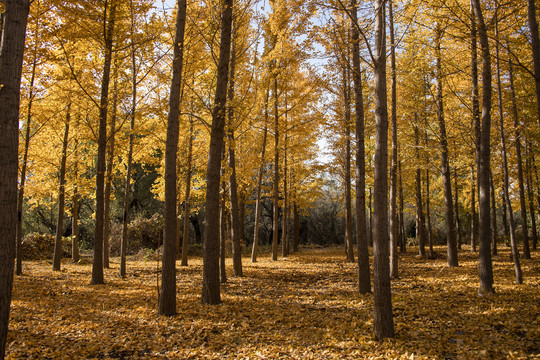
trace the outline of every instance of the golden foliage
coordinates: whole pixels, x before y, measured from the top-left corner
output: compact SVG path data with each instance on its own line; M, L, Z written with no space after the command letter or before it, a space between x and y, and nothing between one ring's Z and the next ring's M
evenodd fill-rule
M393 301L397 338L378 342L372 335L372 296L356 293L357 266L344 262L343 249L307 249L277 263L266 259L254 264L244 262L245 277L232 279L221 287L223 304L217 306L201 305L200 298L202 259L193 259L190 267L178 267L177 286L177 316L169 318L157 316L156 261L130 261L128 279L118 279L118 259L112 259L111 269L105 269L108 284L89 286L90 265L65 263L61 273L53 273L46 261L26 262L25 275L15 278L7 357L13 359L129 358L134 359L260 359L271 358L320 359L378 359L389 358L412 359L445 359L532 358L540 356L540 338L538 290L540 285L539 260L523 260L525 285L514 285L512 265L506 248L493 260L497 295L484 299L477 295L477 255L463 250L459 268L448 268L444 260L421 260L411 251L401 258L401 279L393 282Z

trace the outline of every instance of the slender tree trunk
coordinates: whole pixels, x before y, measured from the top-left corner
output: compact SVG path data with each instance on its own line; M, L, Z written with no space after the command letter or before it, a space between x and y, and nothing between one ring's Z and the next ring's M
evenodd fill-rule
M505 197L504 196L504 189L501 195L502 195L503 215L503 230L505 239L505 243L507 247L509 246L509 242L508 240L510 236L509 226L508 224L508 220ZM503 182L503 187L504 187L504 183Z
M109 253L110 255L109 246L110 224L110 211L112 180L112 176L114 164L115 141L118 95L118 75L117 66L115 63L113 74L114 81L113 90L113 98L112 113L110 125L110 134L108 139L106 172L105 179L104 229L103 244L103 268L110 268L109 259Z
M457 246L456 241L452 196L450 172L448 149L448 144L444 116L442 84L441 46L440 41L443 32L439 25L437 25L437 32L435 40L436 54L436 61L437 93L437 115L439 127L439 131L441 152L441 166L443 182L444 195L447 245L447 262L448 266L458 266Z
M388 0L389 14L389 23L391 55L391 112L392 134L392 149L390 175L390 251L390 277L394 279L399 279L398 270L398 244L399 228L397 202L398 193L397 192L397 114L396 103L397 99L396 88L396 70L395 47L394 31L393 10L393 0Z
M371 186L369 189L369 246L373 247L373 208L372 204L373 196L373 189Z
M230 170L229 183L229 192L231 208L230 210L231 222L232 253L233 261L233 272L234 276L243 276L242 269L242 247L240 233L239 205L236 175L235 143L234 130L234 110L233 106L234 98L236 52L234 38L232 44L229 73L229 81L228 79L229 88L227 93L228 97L228 129L229 151L229 166Z
M361 294L371 292L371 282L367 233L366 229L365 178L365 146L364 115L361 72L359 49L359 37L356 0L351 0L352 54L353 74L355 101L356 127L355 191L356 221L356 235L358 251L358 289ZM380 26L379 31L380 41L384 36L384 23L385 12L383 3L378 2L376 6L377 20L383 22ZM386 58L384 55L384 60L380 59L379 67L382 72L378 74L379 84L381 88L379 95L382 96L382 90L386 95L386 84L382 85L382 75L386 80L386 74L384 62ZM383 337L388 336L393 331L388 331L386 322L387 318L382 318L382 323L378 323L376 332ZM391 309L391 303L385 303L390 299L385 293L386 287L383 283L378 294L381 301L377 303L384 308L389 304ZM380 114L381 116L386 115L386 119L379 119L381 128L387 127L386 98L381 106L380 111L384 105L385 114ZM377 267L381 272L384 281L385 272L384 263L384 248L383 252L379 254L381 263ZM383 155L386 162L387 150L377 156L380 160ZM371 221L371 191L370 194L370 234L372 230ZM387 141L387 134L381 141ZM385 234L381 234L381 242ZM386 170L381 176L387 175Z
M495 191L493 175L492 171L490 171L490 181L491 203L491 210L490 217L491 215L492 238L492 255L497 255L497 247L498 235L497 228L496 205L496 195Z
M79 160L79 143L78 136L74 136L74 168L73 172L74 178L74 186L72 198L72 263L78 263L80 259L79 248L79 195L78 191L79 177L79 172L78 168ZM75 128L75 133L77 134L79 130L79 118L77 117Z
M19 181L18 197L17 204L17 225L16 248L16 269L15 271L16 275L22 275L22 228L23 206L24 194L29 150L31 133L32 108L34 97L34 87L37 62L37 45L34 50L32 66L32 70L29 88L27 111L27 117L25 127L25 141ZM36 35L37 33L37 24L36 26Z
M219 193L221 158L224 139L224 131L226 112L227 86L228 80L233 14L232 16L233 0L224 0L222 5L220 52L217 73L216 91L212 116L212 125L210 141L210 147L207 170L207 185L205 219L203 267L203 277L202 304L217 304L221 302L220 294L219 271Z
M122 232L122 236L120 254L120 267L119 271L122 278L125 278L126 274L126 259L128 235L128 226L131 184L131 176L133 156L134 135L137 105L137 75L135 39L135 12L133 0L130 0L130 14L131 50L132 84L131 110L130 115L130 128L128 144L128 152L126 170L125 189L123 207Z
M427 240L429 251L428 257L432 260L434 257L433 242L433 234L431 216L431 207L430 202L431 202L430 178L430 174L429 169L426 169L426 212L427 234Z
M478 168L479 200L479 275L480 281L479 294L483 296L490 293L494 293L493 284L493 275L491 253L490 197L490 160L491 102L492 91L491 70L491 62L488 36L479 0L472 0L474 5L474 10L479 26L479 38L482 51L482 82L483 86L482 109L481 131L480 140L480 152Z
M190 115L189 122L190 120L188 149L187 162L185 191L184 212L183 221L181 262L181 266L188 266L189 235L189 221L191 210L190 194L191 190L192 167L193 147L194 125L194 121Z
M417 166L416 171L416 234L419 245L419 256L424 259L425 256L425 224L422 200L421 173L421 168ZM415 136L415 151L417 160L417 164L420 164L419 137L419 130L417 122L417 115L415 112L415 126L414 130Z
M344 64L342 71L343 74L342 79L344 106L344 121L345 123L343 136L345 140L345 154L344 175L345 197L345 245L347 258L347 262L354 262L353 236L352 209L351 186L351 127L350 129L351 119L350 104L351 100L350 89L350 78L348 68L348 64Z
M107 119L109 88L112 57L113 39L115 22L116 6L116 1L112 0L109 13L107 13L108 7L108 2L105 3L103 18L104 22L104 27L105 51L100 103L99 116L99 126L97 144L98 144L96 173L96 201L94 247L91 284L104 284L103 267L104 224L105 200L105 196L104 191L105 183L107 132Z
M273 224L272 251L271 260L276 262L278 254L278 240L279 218L279 124L278 101L278 96L277 75L274 74L274 80L273 78L274 88L273 92L274 102L274 172L273 195Z
M536 17L536 9L534 0L527 0L528 16L528 22L531 35L532 53L533 62L534 66L534 72L536 92L538 120L540 125L540 39L538 29L538 23Z
M4 0L4 12L1 19L2 27L0 34L0 83L2 87L0 94L0 145L2 149L2 156L0 162L0 203L0 256L0 358L4 359L7 336L13 279L17 226L17 185L20 88L26 28L30 2L25 0Z
M288 221L288 213L289 199L287 179L288 177L288 166L287 161L288 153L287 155L288 135L285 130L284 138L284 151L283 158L284 162L283 167L283 203L282 226L282 256L284 257L288 256L289 251L288 246L288 235L289 230ZM285 114L285 129L287 128L287 111ZM284 105L287 106L287 104Z
M529 210L531 221L532 234L531 238L533 251L537 249L537 240L538 242L536 223L534 204L534 191L532 187L532 175L531 156L529 151L530 147L530 142L526 140L526 182L528 198Z
M300 224L299 211L298 206L296 200L295 201L293 205L293 224L294 228L293 237L293 252L297 252L298 250L299 242Z
M63 255L62 244L63 230L65 206L65 183L67 156L67 151L69 140L70 117L71 103L69 103L67 109L64 134L62 145L62 151L60 171L58 198L58 211L56 233L54 250L53 261L53 271L60 271L62 255Z
M534 171L536 188L536 195L538 212L537 213L537 223L540 224L540 184L538 176L538 173L535 160L534 153L532 153L531 156L531 160Z
M251 258L251 263L257 262L258 247L259 239L259 235L261 204L262 179L264 174L265 156L268 128L267 130L268 110L269 89L268 87L266 95L265 108L265 113L264 118L265 120L263 132L263 139L261 149L261 155L260 166L257 179L256 198L255 216L254 227L254 237Z
M220 254L219 263L220 283L227 283L226 266L226 250L227 228L226 200L225 191L226 193L226 185L224 181L222 184L222 194L219 217Z
M184 47L184 39L186 16L186 0L177 0L177 12L175 38L173 52L172 74L169 97L169 109L167 121L167 133L165 155L165 195L164 218L164 230L162 270L162 280L158 311L160 315L172 316L176 314L176 245L177 215L176 211L177 193L177 173L176 168L179 131L180 101Z
M521 149L521 135L520 126L518 115L516 96L514 84L513 69L511 60L508 64L509 68L510 87L512 103L512 112L514 121L515 137L515 141L518 175L518 183L521 212L522 242L523 240L523 257L526 259L530 259L530 252L528 234L526 202L524 184L524 179Z
M375 81L375 119L376 123L374 185L374 252L374 333L376 338L380 339L394 336L394 327L392 309L390 279L389 248L388 217L388 171L387 167L388 159L388 122L386 76L386 42L385 25L386 13L384 0L375 0L375 7L375 57L374 61Z
M399 211L399 237L400 251L405 254L406 251L406 240L405 236L404 217L404 197L403 193L402 174L401 159L398 164L399 178L399 204L400 202Z
M478 229L478 222L476 211L476 182L474 174L474 166L471 165L471 176L470 174L471 182L471 251L475 252L476 250L477 239Z
M461 229L459 211L459 201L458 196L459 192L458 181L457 167L455 167L454 170L455 193L455 202L456 224L456 235L457 246L461 251Z

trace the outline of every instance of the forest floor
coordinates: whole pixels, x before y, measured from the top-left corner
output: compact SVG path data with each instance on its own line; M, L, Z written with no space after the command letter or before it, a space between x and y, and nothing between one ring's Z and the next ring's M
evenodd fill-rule
M7 359L272 359L469 359L540 358L540 251L533 252L533 260L522 260L524 285L515 285L513 268L508 249L504 247L494 259L495 296L484 298L477 296L478 283L477 254L464 250L459 253L460 267L450 269L442 256L435 260L419 259L413 247L400 256L400 280L392 281L393 303L396 338L377 342L372 334L373 295L360 295L357 291L357 265L345 262L344 249L327 248L323 249L303 249L287 258L272 263L265 254L253 265L248 258L243 258L244 278L231 277L221 287L222 305L201 305L202 258L191 258L188 267L178 267L177 284L177 317L157 316L156 260L128 261L128 276L125 280L118 277L118 258L111 259L111 268L105 270L106 285L90 285L91 265L87 260L75 265L64 259L61 272L53 272L50 261L33 261L24 263L24 275L15 277L7 350ZM439 255L447 254L444 248L436 248ZM232 264L228 262L228 270L232 271Z

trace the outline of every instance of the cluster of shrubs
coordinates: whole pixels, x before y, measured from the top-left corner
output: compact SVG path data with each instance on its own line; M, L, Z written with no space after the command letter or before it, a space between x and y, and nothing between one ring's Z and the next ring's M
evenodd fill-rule
M162 215L156 213L150 218L146 218L138 217L128 224L128 235L127 254L129 255L138 253L142 249L148 249L155 250L161 246L163 239L163 233L164 219ZM109 237L110 253L111 256L120 256L122 236L122 223L112 223L110 229L110 239Z
M54 254L55 236L51 234L30 233L23 238L21 247L22 249L22 255L24 260L52 259ZM62 257L71 257L72 240L68 237L62 237Z

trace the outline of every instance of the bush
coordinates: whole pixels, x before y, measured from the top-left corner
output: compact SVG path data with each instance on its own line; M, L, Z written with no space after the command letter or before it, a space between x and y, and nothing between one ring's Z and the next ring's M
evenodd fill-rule
M50 234L30 233L23 238L22 243L22 256L24 260L52 259L54 255L55 236ZM72 245L71 238L67 237L62 237L62 257L71 257L71 251Z
M164 220L162 215L156 213L150 218L135 218L132 222L128 224L128 235L127 254L136 254L142 249L148 249L155 250L162 244L163 238L163 230ZM122 234L122 223L112 223L110 230L110 252L111 256L120 256Z

